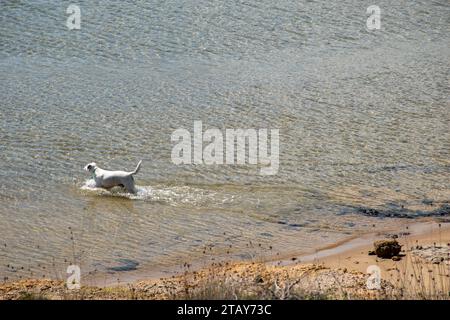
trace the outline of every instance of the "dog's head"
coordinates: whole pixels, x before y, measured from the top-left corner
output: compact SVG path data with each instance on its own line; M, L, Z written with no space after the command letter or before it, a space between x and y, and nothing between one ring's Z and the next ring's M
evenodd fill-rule
M97 166L95 162L92 162L88 164L84 167L84 170L89 172L92 173L94 172L97 167Z

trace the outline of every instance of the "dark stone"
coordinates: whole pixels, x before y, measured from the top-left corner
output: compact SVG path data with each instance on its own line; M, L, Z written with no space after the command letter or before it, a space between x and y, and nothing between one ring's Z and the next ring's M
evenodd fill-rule
M374 242L374 250L377 256L377 257L384 258L391 258L394 256L398 256L401 250L401 245L395 240L380 240Z

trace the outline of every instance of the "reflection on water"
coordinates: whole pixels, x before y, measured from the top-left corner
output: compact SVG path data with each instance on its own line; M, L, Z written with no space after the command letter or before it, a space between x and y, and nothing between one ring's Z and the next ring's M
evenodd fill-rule
M163 270L186 261L226 257L238 259L290 251L306 251L363 232L400 223L398 218L383 219L358 212L359 207L424 216L448 205L450 185L449 25L450 9L449 1L378 1L382 11L382 31L366 31L366 4L351 0L338 3L264 0L257 3L213 1L99 1L78 1L82 11L81 31L68 31L65 25L65 3L55 5L53 1L2 1L0 5L0 111L0 276L12 278L35 276L65 277L66 263L80 262L83 272L97 271L114 275L147 268ZM177 127L191 130L195 120L202 121L204 128L280 128L280 169L276 176L260 176L258 167L246 166L174 166L170 158L172 144L169 137ZM117 188L110 191L93 189L82 166L94 160L103 168L132 169L139 158L145 160L136 178L138 194L130 195Z

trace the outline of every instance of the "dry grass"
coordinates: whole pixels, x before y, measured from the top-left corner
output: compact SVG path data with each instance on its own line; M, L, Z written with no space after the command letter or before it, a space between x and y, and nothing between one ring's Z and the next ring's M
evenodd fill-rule
M389 281L383 280L381 290L369 290L366 285L368 275L357 271L349 271L345 268L327 268L317 263L309 265L271 266L254 257L254 262L240 263L216 263L197 271L186 269L184 273L175 277L144 281L111 287L83 287L78 290L68 290L63 280L34 279L11 282L7 281L0 285L0 299L38 300L51 299L79 300L102 299L124 299L129 300L144 299L247 300L257 299L280 300L302 299L306 300L351 299L450 299L450 256L444 261L427 261L426 251L418 242L411 243L406 236L405 255L390 272ZM427 250L449 252L450 245L440 241ZM76 243L72 230L70 230L72 245L72 262L78 262L76 251ZM56 279L60 278L55 270Z
M241 264L217 264L197 272L187 272L181 276L151 281L142 281L134 284L102 288L94 287L83 287L79 290L68 290L63 281L41 280L26 280L0 285L0 299L24 299L28 300L59 299L76 300L95 299L154 299L237 300L267 299L286 300L298 299L305 300L352 299L449 299L448 292L448 282L439 284L433 282L433 276L417 264L412 264L413 275L399 274L396 285L383 280L381 290L370 290L366 288L367 275L357 272L328 269L318 265L298 265L286 267L278 267L257 263L243 263ZM424 276L431 282L431 286L423 285ZM436 267L436 272L444 271L442 266Z
M399 262L399 266L392 271L392 280L396 289L392 296L387 297L393 299L405 299L446 300L450 299L450 259L447 261L428 261L418 255L422 247L418 245L410 247L404 258ZM434 244L435 249L443 248L445 245Z

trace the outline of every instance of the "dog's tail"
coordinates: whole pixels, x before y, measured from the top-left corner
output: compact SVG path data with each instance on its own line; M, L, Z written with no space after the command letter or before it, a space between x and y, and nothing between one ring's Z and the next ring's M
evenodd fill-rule
M141 159L137 165L135 169L131 174L133 175L138 173L139 172L142 161Z

